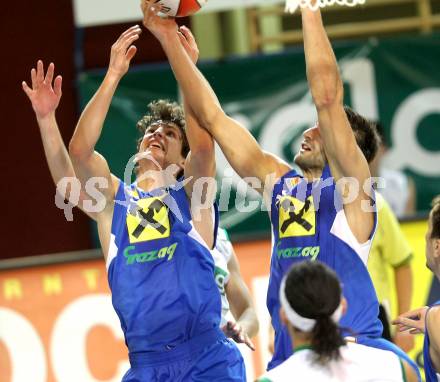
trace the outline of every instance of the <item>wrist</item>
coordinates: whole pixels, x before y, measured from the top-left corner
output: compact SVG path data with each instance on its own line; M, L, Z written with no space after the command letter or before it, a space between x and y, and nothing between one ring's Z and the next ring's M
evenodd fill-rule
M180 42L179 38L177 34L177 30L168 30L168 29L162 32L157 37L163 47L171 47L178 43L180 44Z
M126 73L122 73L118 70L109 67L105 76L104 80L105 82L118 83L124 75Z
M43 116L39 115L36 115L37 123L38 121L39 126L43 128L47 126L49 127L52 126L55 121L56 121L55 116L55 111L53 111Z

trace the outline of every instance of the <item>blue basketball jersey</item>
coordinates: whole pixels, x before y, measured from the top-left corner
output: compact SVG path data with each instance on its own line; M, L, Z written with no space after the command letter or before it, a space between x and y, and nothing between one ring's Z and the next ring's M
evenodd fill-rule
M107 263L109 284L112 292L112 303L119 317L125 337L125 341L130 353L161 351L172 348L194 337L219 326L221 314L221 305L220 294L214 278L214 262L210 251L192 224L189 203L184 189L156 190L152 192L144 192L133 185L129 186L121 181L115 200L114 212L111 230L111 240ZM218 218L215 211L215 232Z
M274 188L272 197L271 212L273 246L271 261L271 269L267 300L267 304L275 331L275 350L273 358L269 365L269 370L288 358L292 353L292 344L286 328L279 321L279 290L281 281L284 275L295 262L320 260L334 270L340 279L343 289L343 293L348 302L348 311L343 317L340 323L341 327L349 328L357 335L379 337L382 332L382 325L378 318L378 302L374 288L366 266L369 249L369 243L366 248L354 249L358 243L348 227L341 200L330 172L329 166L326 166L320 181L310 183L293 170L284 175ZM355 335L349 331L343 335ZM360 251L365 252L362 259Z
M430 343L428 329L426 325L424 342L423 355L424 361L425 377L425 381L428 382L438 382L437 373L432 363L432 362L429 351ZM435 303L431 306L436 306L440 305L440 300Z

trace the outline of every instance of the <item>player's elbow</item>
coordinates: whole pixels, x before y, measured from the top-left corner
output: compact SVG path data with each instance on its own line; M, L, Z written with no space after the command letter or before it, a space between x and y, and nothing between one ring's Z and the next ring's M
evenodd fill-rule
M308 74L312 96L315 104L318 109L328 108L336 104L343 104L343 85L338 73L337 70L330 69L316 70L310 70Z
M220 105L213 105L215 106L210 105L203 108L202 114L198 116L199 122L202 126L204 128L212 134L214 134L215 129L221 119L225 114Z
M69 143L68 152L69 150L69 155L73 162L79 162L83 160L89 156L90 154L89 150L86 150L82 144L76 139L74 138L73 137Z

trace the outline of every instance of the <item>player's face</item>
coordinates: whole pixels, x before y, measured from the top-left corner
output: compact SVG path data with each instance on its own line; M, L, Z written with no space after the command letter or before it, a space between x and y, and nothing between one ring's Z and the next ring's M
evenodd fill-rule
M436 268L437 268L436 264L440 257L440 239L431 237L432 233L432 218L433 212L431 211L428 222L428 230L425 237L426 241L426 265L432 272L437 273Z
M173 123L156 122L149 126L146 130L138 152L150 155L165 168L172 164L176 164L180 166L183 166L184 159L181 154L182 148L182 134L179 128Z
M304 139L303 139L300 150L295 156L294 161L302 170L319 169L323 169L325 165L326 161L321 137L318 123L315 126L306 130L303 134Z

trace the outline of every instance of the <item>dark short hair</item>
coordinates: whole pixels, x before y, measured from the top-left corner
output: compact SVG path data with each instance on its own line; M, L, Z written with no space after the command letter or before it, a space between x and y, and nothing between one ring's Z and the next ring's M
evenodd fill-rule
M334 271L319 261L304 261L292 266L288 272L285 285L285 292L288 303L300 316L316 320L316 323L311 334L311 347L315 354L315 360L321 364L325 364L333 360L341 358L339 348L345 344L341 331L337 323L333 322L331 317L339 306L341 301L342 289L338 277Z
M148 106L149 112L140 119L137 123L137 127L141 134L141 136L137 142L137 149L139 150L145 131L154 123L161 122L168 123L172 123L178 127L181 133L182 139L182 149L181 154L185 159L190 150L186 134L186 125L183 107L175 102L161 99L151 102Z
M440 239L440 194L439 196L435 197L432 203L432 214L431 212L432 226L431 239Z
M344 106L344 109L351 127L355 135L356 140L358 145L363 153L368 163L372 161L376 155L380 145L381 139L378 133L376 123L368 120L356 112L348 106Z

